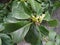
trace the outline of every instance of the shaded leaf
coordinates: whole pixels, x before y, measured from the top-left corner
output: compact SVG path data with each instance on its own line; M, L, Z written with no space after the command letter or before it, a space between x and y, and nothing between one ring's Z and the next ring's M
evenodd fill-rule
M59 8L60 6L60 2L58 1L57 0L54 4L54 7Z
M3 32L8 33L15 31L19 29L29 23L28 21L19 21L21 22L13 23L6 23L4 24L5 30L4 28Z
M4 6L4 4L2 3L0 3L0 11Z
M13 45L11 38L7 35L5 34L0 33L0 37L2 41L2 45Z
M39 34L34 24L32 24L26 36L25 35L25 40L30 43L32 44L30 45L42 45L42 42Z
M30 23L26 25L16 31L12 32L11 34L13 42L16 43L21 42L24 38L29 30L30 26L31 23Z
M40 32L44 35L42 36L47 36L49 32L44 26L39 26Z
M48 22L49 26L53 27L57 26L58 23L57 20L51 20L49 21Z

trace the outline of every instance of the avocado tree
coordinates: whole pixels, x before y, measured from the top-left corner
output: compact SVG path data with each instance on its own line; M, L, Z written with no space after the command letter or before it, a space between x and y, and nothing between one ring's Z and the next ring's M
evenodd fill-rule
M10 0L9 2L5 3L0 3L0 45L17 45L17 43L22 42L20 41L25 40L27 42L31 43L31 45L43 45L43 41L45 41L46 45L60 45L60 35L56 34L57 33L52 30L47 29L46 26L47 25L52 27L56 27L57 25L57 20L51 18L53 11L60 6L60 4L59 0L55 1L49 0Z

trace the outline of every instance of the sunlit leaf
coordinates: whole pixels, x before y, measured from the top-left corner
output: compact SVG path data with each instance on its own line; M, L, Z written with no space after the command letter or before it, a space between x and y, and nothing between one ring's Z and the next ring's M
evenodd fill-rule
M15 1L14 3L13 1L12 8L12 17L16 18L17 19L27 19L31 17L26 13L25 12L23 6L21 5L24 5L20 2Z
M45 44L48 45L55 45L55 43L51 41L49 41Z
M41 6L41 4L34 0L28 0L28 1L31 5L32 9L38 14L36 15L41 15L43 10Z
M49 12L47 12L49 11L45 12L45 16L44 20L48 21L52 20L51 19Z
M52 30L50 30L49 33L49 39L53 41L54 41L56 36L56 32L55 32Z
M56 40L56 45L60 45L60 35L57 35Z

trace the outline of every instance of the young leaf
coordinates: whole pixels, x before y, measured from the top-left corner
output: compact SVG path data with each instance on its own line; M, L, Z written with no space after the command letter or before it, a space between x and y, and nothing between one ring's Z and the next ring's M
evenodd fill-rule
M15 31L11 33L12 39L14 43L18 43L22 41L26 35L29 30L31 23L30 23L26 25L16 31Z

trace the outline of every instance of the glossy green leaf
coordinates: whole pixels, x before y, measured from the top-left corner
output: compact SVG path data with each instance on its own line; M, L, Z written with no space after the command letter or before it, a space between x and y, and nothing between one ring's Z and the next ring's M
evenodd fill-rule
M21 22L13 23L6 23L4 24L5 30L4 28L3 32L8 33L15 31L19 29L29 23L28 21L19 21Z
M20 2L14 1L12 5L12 17L16 18L17 19L27 19L31 17L26 13L25 13L24 9L22 5L24 5Z
M52 21L48 21L49 26L54 27L56 27L58 23L57 20L50 20Z
M42 42L39 34L34 24L32 24L26 36L25 35L25 40L29 43L31 43L31 45L42 45Z
M43 36L47 36L49 32L44 26L39 26L39 29Z
M25 13L26 13L31 16L33 10L31 10L30 5L26 2L22 2L22 5L24 9Z
M49 33L49 39L53 41L54 41L56 36L56 32L55 32L52 30L50 30Z
M5 34L0 33L0 37L2 41L2 45L13 45L11 38L7 35Z
M29 30L31 23L30 23L26 25L16 31L12 32L11 34L13 42L16 43L21 42L24 38Z
M55 45L55 43L51 41L49 41L45 44L48 45Z
M41 4L34 0L28 0L28 1L31 5L32 9L38 14L36 15L41 15L43 10L41 6Z
M13 16L12 18L12 14L10 12L7 17L3 17L5 18L3 19L4 23L16 23L20 21L16 20Z

